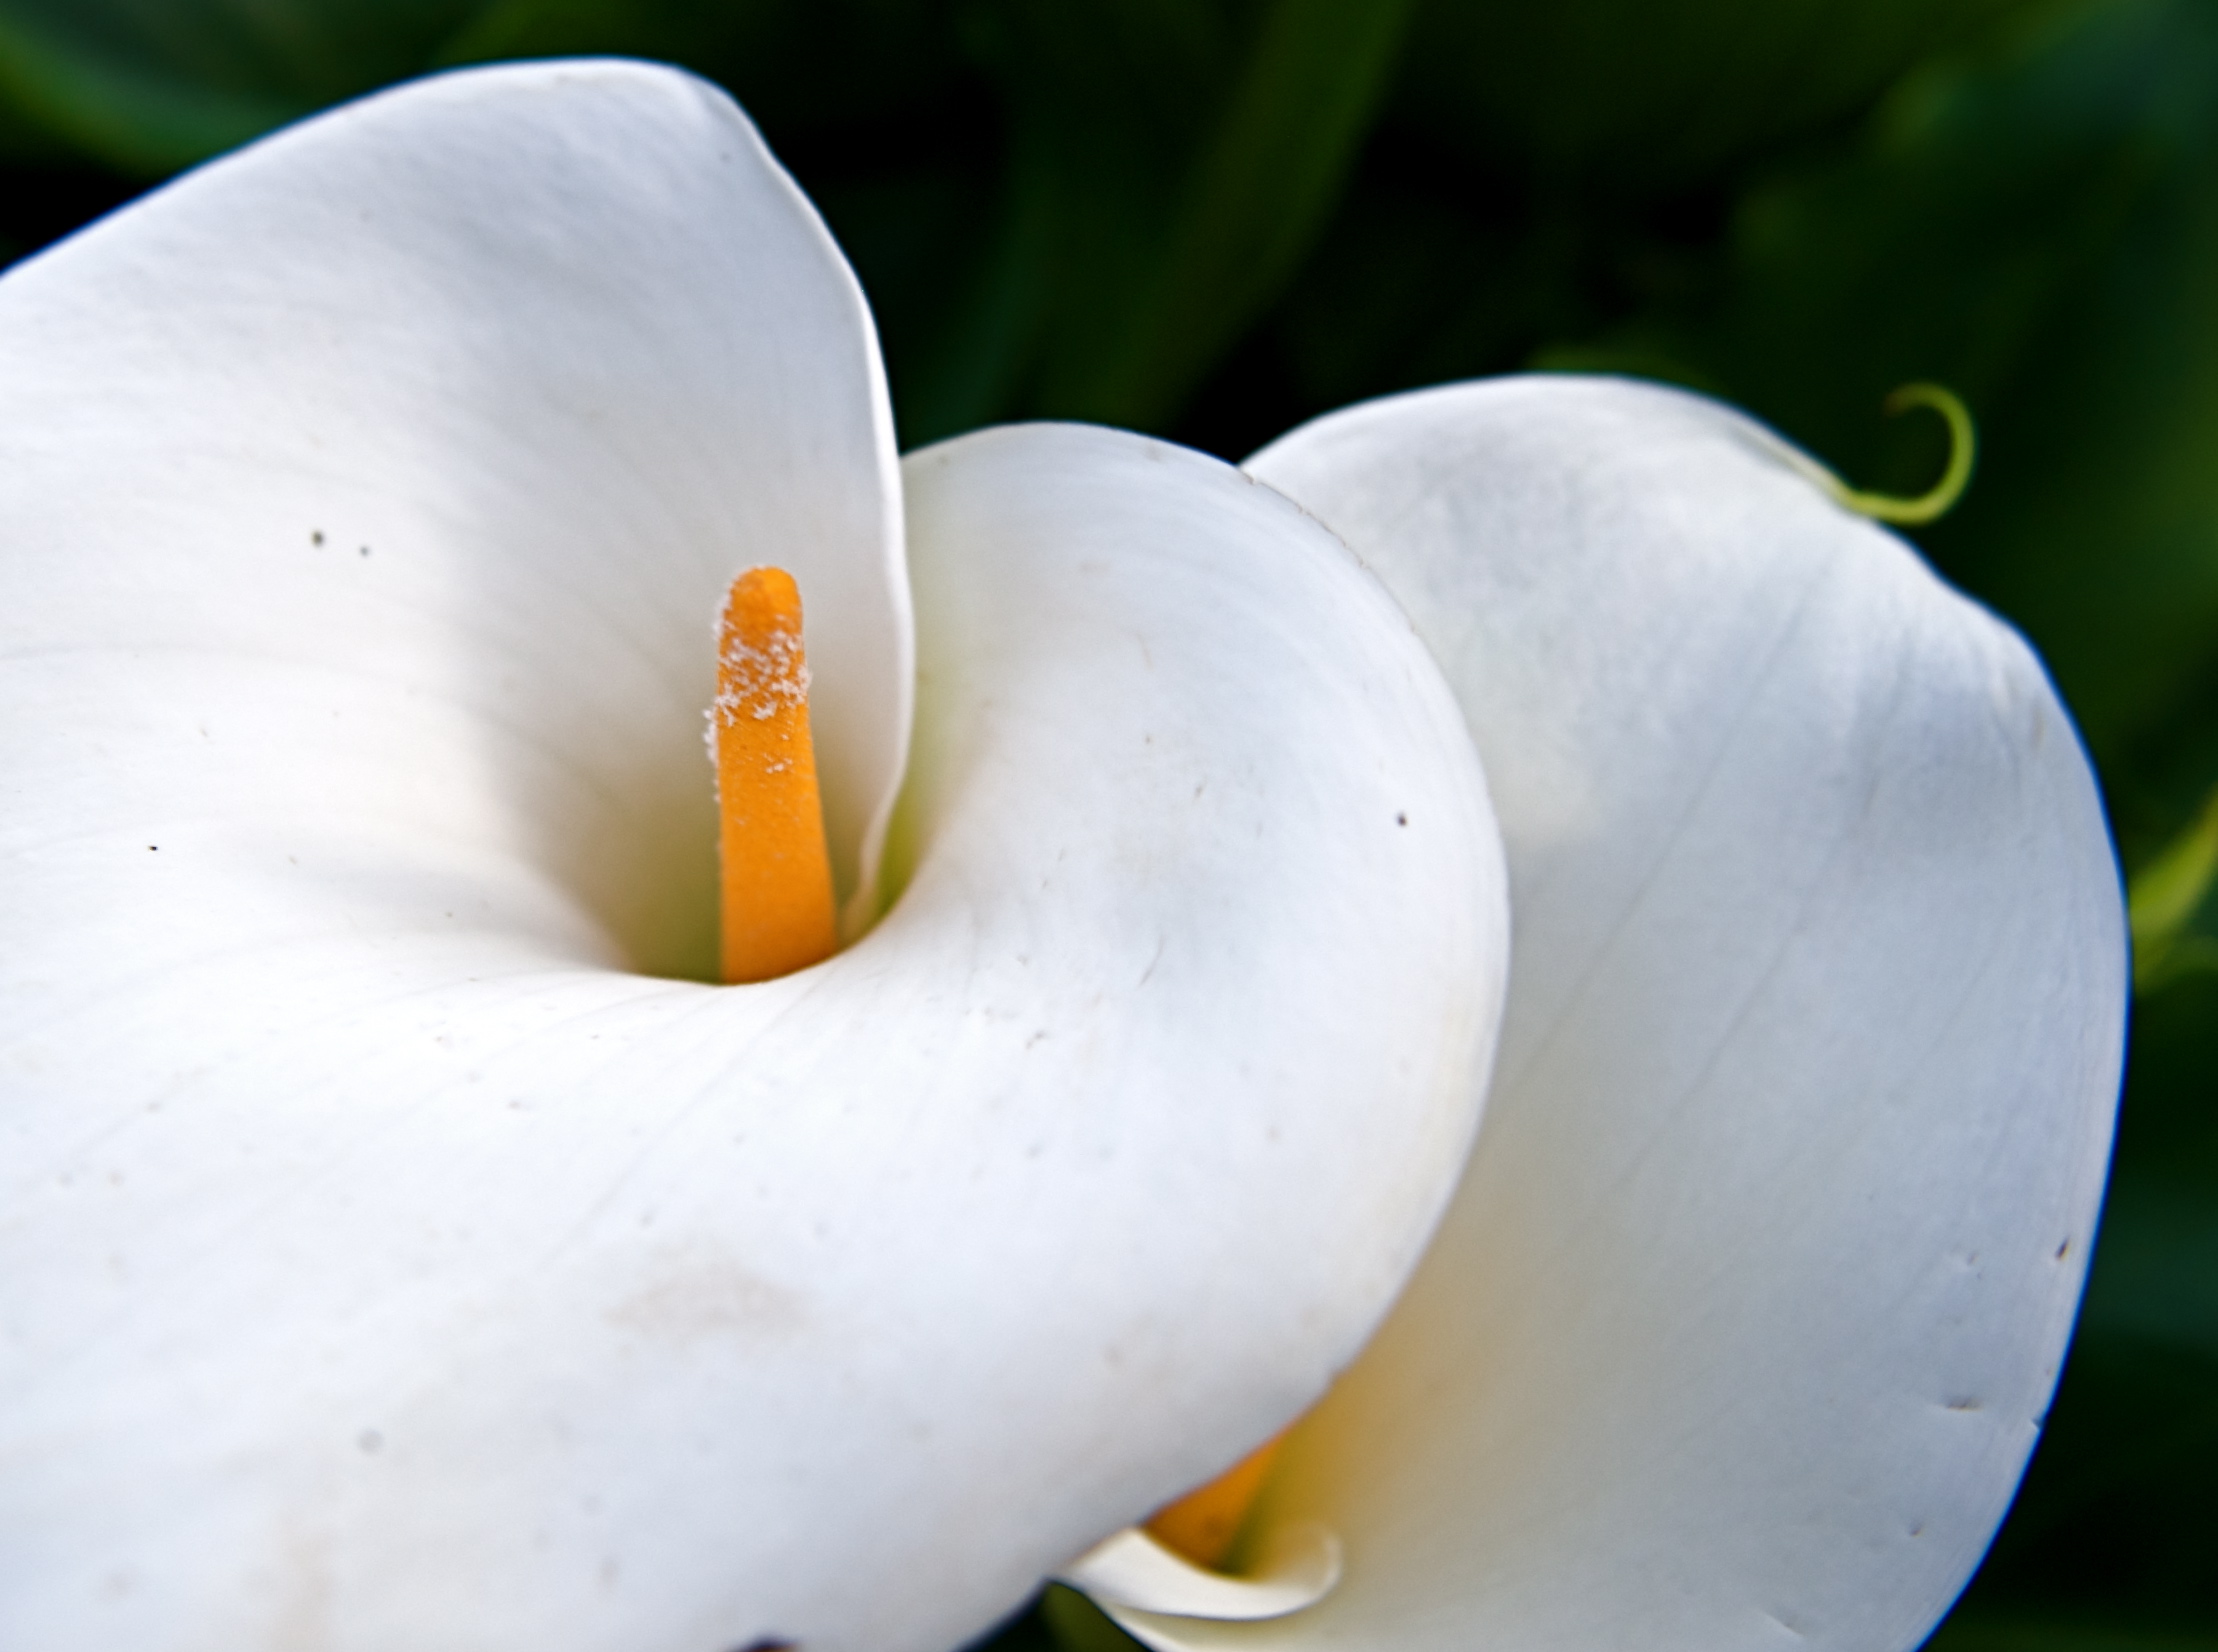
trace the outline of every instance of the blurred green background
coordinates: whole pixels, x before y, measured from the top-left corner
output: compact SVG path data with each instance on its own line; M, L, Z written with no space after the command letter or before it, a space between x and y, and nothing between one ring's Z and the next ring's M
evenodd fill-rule
M1407 386L1536 366L1640 373L1706 388L1751 408L1863 487L1920 492L1946 457L1938 419L1881 417L1883 393L1912 378L1953 386L1980 420L1981 466L1964 504L1914 538L1950 576L2022 626L2046 656L2097 760L2134 894L2139 966L2132 1062L2112 1188L2079 1335L2044 1440L2000 1542L1933 1644L1937 1652L2218 1652L2218 901L2218 201L2218 0L891 0L0 0L0 262L18 258L179 170L318 107L433 68L502 57L611 52L675 60L720 81L746 105L848 249L879 315L904 447L1014 416L1077 416L1145 428L1236 458L1313 413ZM1047 1646L1069 1603L1006 1628L1000 1652Z

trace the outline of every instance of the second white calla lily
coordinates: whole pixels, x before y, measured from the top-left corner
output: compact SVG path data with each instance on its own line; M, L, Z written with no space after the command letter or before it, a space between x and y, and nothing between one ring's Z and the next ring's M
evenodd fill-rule
M1618 381L1532 378L1422 392L1327 416L1249 462L1348 536L1403 603L1457 689L1501 811L1516 920L1511 990L1488 1120L1450 1215L1390 1324L1286 1449L1254 1538L1330 1526L1348 1556L1340 1586L1308 1611L1256 1623L1107 1602L1156 1648L1640 1649L1644 1652L1754 1652L1791 1645L1901 1652L1926 1636L1986 1550L2040 1431L2078 1301L2107 1164L2127 991L2119 879L2085 757L2038 664L2017 636L1941 584L1899 540L1829 500L1804 459L1750 420L1693 395Z

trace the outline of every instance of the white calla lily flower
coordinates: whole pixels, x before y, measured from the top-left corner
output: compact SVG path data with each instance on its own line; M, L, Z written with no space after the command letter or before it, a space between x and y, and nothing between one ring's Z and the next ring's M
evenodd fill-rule
M1055 1567L1286 1424L1355 1356L1420 1256L1476 1129L1507 959L1504 868L1478 765L1450 692L1401 612L1327 532L1235 469L1159 443L1077 426L993 431L894 463L876 344L858 289L813 213L722 94L674 72L612 62L456 75L367 101L211 166L13 273L0 288L5 822L6 1360L0 1427L0 1644L47 1649L499 1649L947 1648L1013 1610ZM917 586L915 740L894 847L907 887L877 927L819 967L747 988L701 985L716 910L713 789L702 741L725 584L772 560L805 588L833 861L864 908L911 729L910 562Z
M987 431L895 462L874 336L855 284L810 209L722 96L673 71L595 62L456 74L346 108L195 174L0 281L0 500L1 1057L11 1192L0 1222L0 1643L181 1652L942 1650L980 1632L1061 1569L1153 1645L1766 1647L1797 1638L1896 1652L1942 1611L1999 1519L2056 1377L2100 1195L2125 996L2117 880L2085 759L2030 654L1883 533L1839 511L1764 431L1695 397L1609 382L1509 381L1356 408L1286 438L1240 473L1155 441L1066 426ZM747 988L696 985L713 947L714 815L699 741L722 585L767 560L802 582L833 866L857 940L823 966ZM1304 1413L1226 1580L1121 1529Z

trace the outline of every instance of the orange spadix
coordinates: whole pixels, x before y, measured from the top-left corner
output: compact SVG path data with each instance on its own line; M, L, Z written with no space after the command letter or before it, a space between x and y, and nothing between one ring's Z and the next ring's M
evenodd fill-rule
M810 726L799 591L790 575L773 566L742 572L730 589L719 630L717 693L711 715L720 817L722 979L728 983L759 981L792 972L830 956L837 946L835 903Z
M1148 1519L1143 1528L1158 1541L1201 1567L1221 1568L1286 1437L1282 1432L1213 1481L1167 1504Z

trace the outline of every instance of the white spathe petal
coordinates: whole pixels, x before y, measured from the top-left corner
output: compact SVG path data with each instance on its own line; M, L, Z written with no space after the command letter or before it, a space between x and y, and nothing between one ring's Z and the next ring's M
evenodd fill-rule
M140 650L99 646L105 614L50 563L44 653L14 653L0 769L37 810L12 819L0 999L9 1183L0 1218L7 1338L0 1388L0 1644L179 1651L701 1652L777 1639L817 1652L945 1652L1013 1608L1040 1577L1284 1424L1355 1354L1421 1252L1475 1124L1507 954L1502 866L1477 765L1451 696L1403 616L1334 541L1273 492L1197 455L1106 432L1054 427L986 433L908 462L922 665L916 761L897 836L908 888L873 932L820 967L758 987L716 988L631 975L529 842L452 829L459 804L381 796L407 769L499 790L529 761L600 775L606 750L520 747L493 714L417 692L419 664L482 640L467 614L419 603L388 666L192 643L204 604L133 616ZM559 691L564 657L597 658L622 613L574 608L561 646L509 654L519 704ZM286 611L313 638L344 622L344 586L303 584ZM605 692L661 703L640 677Z
M0 288L0 428L7 432L8 484L0 496L0 670L63 635L84 650L96 700L128 660L127 703L101 720L171 717L221 763L247 727L192 703L195 654L260 659L297 716L296 746L345 717L355 688L401 690L428 726L459 718L477 749L435 741L463 770L427 762L415 732L372 757L358 742L328 767L303 751L295 784L544 864L651 973L714 972L714 815L699 721L714 691L713 627L725 585L743 567L772 561L793 571L804 594L834 871L843 890L864 882L899 781L910 721L911 643L896 461L874 333L858 287L819 220L727 97L679 71L588 61L473 71L422 81L311 121L192 175L9 273ZM17 807L0 829L40 829Z
M1057 1580L1085 1591L1099 1605L1118 1610L1119 1620L1131 1624L1134 1613L1228 1620L1262 1620L1306 1609L1329 1594L1338 1581L1342 1563L1340 1543L1330 1529L1312 1522L1275 1525L1254 1562L1236 1574L1199 1567L1136 1527L1118 1533L1062 1569Z
M1333 415L1267 448L1249 467L1340 530L1406 606L1460 694L1501 814L1516 916L1513 983L1488 1121L1449 1219L1381 1337L1288 1446L1264 1518L1330 1523L1348 1549L1341 1586L1312 1610L1259 1625L1138 1622L1155 1645L1716 1652L1803 1645L1885 1652L1915 1644L1955 1596L2005 1509L2050 1398L2093 1234L2119 1069L2126 978L2117 876L2085 758L2035 659L2009 630L1943 587L1898 540L1822 499L1759 426L1700 398L1619 381L1520 379L1407 396Z

